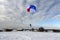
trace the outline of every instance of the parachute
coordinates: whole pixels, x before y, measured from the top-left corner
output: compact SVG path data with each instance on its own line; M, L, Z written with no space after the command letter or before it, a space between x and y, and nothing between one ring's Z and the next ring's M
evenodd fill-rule
M27 7L27 12L30 12L32 8L35 12L36 10L36 6L34 5L30 5L28 9Z

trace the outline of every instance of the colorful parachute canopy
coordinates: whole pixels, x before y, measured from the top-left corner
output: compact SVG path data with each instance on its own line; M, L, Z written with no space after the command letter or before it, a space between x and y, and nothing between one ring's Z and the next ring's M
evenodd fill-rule
M32 8L35 12L36 10L36 6L34 5L30 5L28 9L27 7L27 12L30 12Z
M27 12L30 12L30 8L27 8Z
M36 6L32 5L30 5L30 8L35 10L36 12Z

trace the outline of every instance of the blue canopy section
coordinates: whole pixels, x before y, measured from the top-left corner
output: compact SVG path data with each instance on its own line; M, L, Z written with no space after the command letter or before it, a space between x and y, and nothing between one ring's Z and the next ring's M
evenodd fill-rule
M36 6L34 5L30 5L30 8L35 10L36 12Z

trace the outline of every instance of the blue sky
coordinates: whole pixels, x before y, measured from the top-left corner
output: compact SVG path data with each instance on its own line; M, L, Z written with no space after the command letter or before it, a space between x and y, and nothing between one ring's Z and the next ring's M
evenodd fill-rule
M18 26L19 27L19 26L22 26L25 25L25 26L31 24L34 26L60 27L60 0L38 0L37 2L36 0L2 0L2 1L0 1L0 26L12 26L15 27L16 26L17 27ZM36 13L33 15L31 14L31 12L29 13L26 10L32 4L36 6L37 10ZM1 24L3 24L1 25ZM31 11L32 11L32 10Z

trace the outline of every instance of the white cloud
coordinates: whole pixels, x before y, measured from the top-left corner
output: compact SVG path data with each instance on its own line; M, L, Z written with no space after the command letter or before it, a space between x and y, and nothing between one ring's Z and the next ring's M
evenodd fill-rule
M0 14L3 13L5 13L6 9L4 5L0 5Z
M55 15L57 16L52 17L52 19L59 20L60 20L60 15Z
M4 2L6 0L0 0L0 2Z
M5 15L0 15L0 21L6 21L4 20L8 17Z

